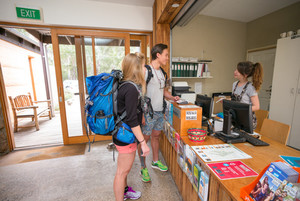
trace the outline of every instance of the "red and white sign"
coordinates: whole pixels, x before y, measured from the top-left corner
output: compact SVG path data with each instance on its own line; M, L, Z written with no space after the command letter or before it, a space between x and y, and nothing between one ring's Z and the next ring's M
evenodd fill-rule
M227 161L229 162L211 163L207 164L212 171L217 175L219 179L223 180L227 179L231 179L256 176L259 175L253 170L242 162L240 161Z

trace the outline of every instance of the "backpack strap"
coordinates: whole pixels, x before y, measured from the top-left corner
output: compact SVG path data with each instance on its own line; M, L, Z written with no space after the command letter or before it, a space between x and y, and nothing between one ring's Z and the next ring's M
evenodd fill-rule
M119 129L119 128L118 124L125 119L126 115L127 115L126 112L127 111L124 111L121 116L118 116L116 121L115 124L115 128L112 133L112 135L116 134L116 133Z
M139 101L141 99L141 95L140 90L136 84L134 82L130 81L125 81L119 85L118 89L119 89L126 84L129 83L135 86L138 92L139 92L139 98L138 96ZM127 114L126 115L126 110L119 116L118 114L117 119L115 123L115 126L118 127L118 124L125 119L125 118ZM117 131L119 129L115 129L112 133L113 136Z
M153 76L152 68L148 65L145 65L145 66L147 70L148 74L147 75L146 84L147 86Z
M153 76L152 69L149 65L145 65L146 68L148 72L148 75L146 80L146 84L147 86ZM161 66L160 69L162 72L165 79L165 88L167 84L167 74L163 69ZM166 107L166 102L163 96L163 113L165 113Z
M118 89L119 89L124 85L128 83L129 83L135 86L135 87L139 93L139 97L138 97L140 100L141 96L141 90L139 88L134 82L130 81L124 81L124 82L120 84Z
M165 80L165 88L167 84L167 73L164 71L162 67L160 67L161 70L164 76Z
M146 79L146 83L148 86L148 84L153 76L152 68L148 65L145 65L146 68L148 72L148 75ZM162 72L165 79L165 87L167 83L167 74L163 69L161 66L160 69Z

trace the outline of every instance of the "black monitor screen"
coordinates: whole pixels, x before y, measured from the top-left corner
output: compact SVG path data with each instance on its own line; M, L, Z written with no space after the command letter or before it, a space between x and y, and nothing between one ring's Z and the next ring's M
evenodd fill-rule
M210 97L205 96L201 95L198 94L196 98L195 104L201 107L202 107L202 116L206 117L207 119L211 118L212 111L213 99Z
M218 93L212 93L212 97L215 98L213 97L226 96L231 96L232 94L232 92L220 92Z
M252 119L253 117L252 112L252 108L250 104L242 103L234 101L224 100L223 99L223 104L224 122L224 126L226 126L225 123L225 122L229 122L228 121L229 115L230 113L232 124L235 128L243 130L246 132L251 133L253 133L253 123ZM224 132L224 127L223 129Z

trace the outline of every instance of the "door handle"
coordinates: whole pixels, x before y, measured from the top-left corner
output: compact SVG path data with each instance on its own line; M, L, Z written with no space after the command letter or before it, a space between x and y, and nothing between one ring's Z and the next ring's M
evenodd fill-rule
M61 89L61 87L59 87L59 102L62 102Z
M300 94L300 87L298 90L298 94Z
M290 92L293 96L294 94L295 89L293 88L291 88Z

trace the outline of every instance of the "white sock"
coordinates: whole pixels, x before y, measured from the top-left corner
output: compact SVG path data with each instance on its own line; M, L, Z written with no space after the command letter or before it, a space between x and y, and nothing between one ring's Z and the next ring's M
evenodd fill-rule
M157 163L157 161L153 161L153 163Z

